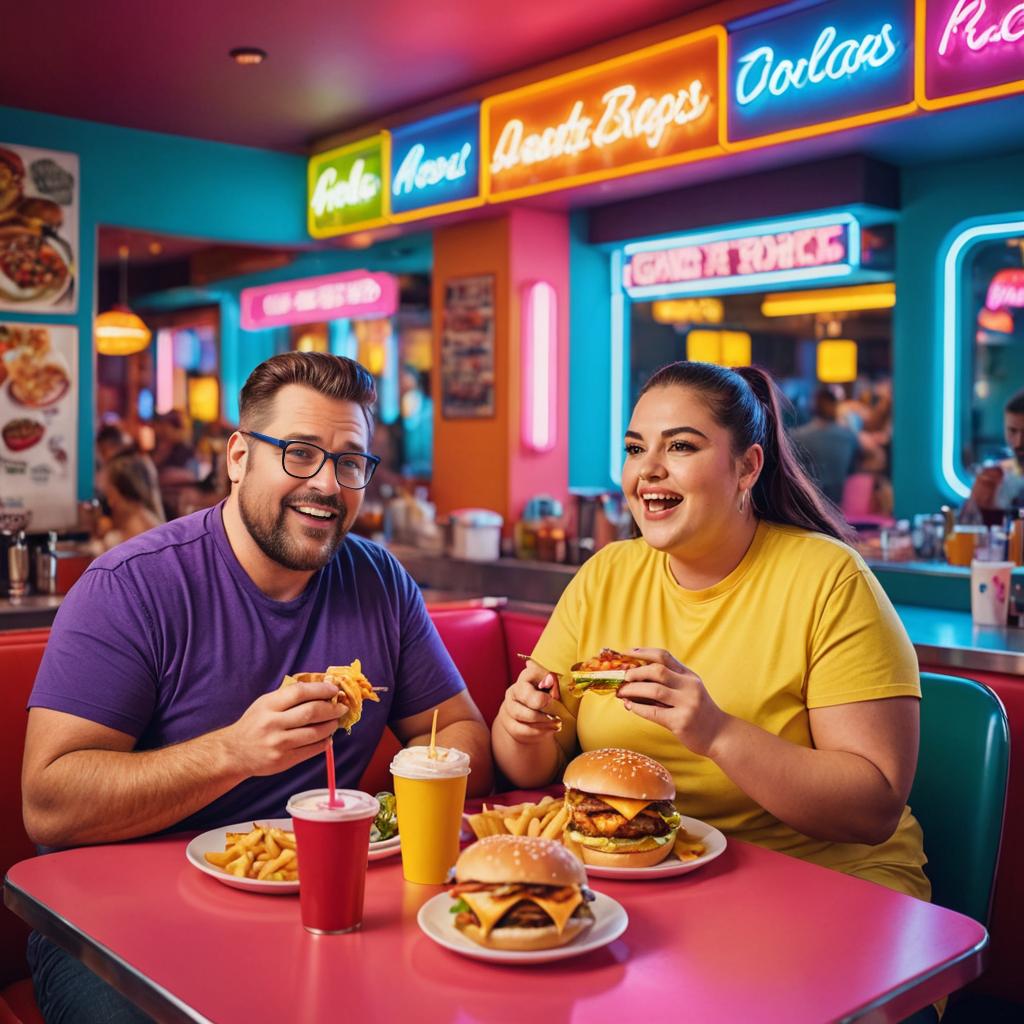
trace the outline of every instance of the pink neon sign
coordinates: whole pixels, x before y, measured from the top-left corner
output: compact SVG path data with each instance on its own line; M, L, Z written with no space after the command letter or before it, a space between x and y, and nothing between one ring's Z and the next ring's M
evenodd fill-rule
M999 310L1005 308L1024 308L1024 269L1008 268L998 271L990 283L987 292L985 306L991 310Z
M844 223L714 241L704 244L635 252L623 267L623 283L628 289L688 282L755 276L783 271L797 271L846 263L849 255L848 228Z
M342 318L362 318L390 316L398 309L398 280L391 274L358 270L282 282L243 290L240 297L242 327L247 331Z
M929 0L924 11L924 91L926 100L940 101L947 97L956 96L962 101L991 95L990 90L1002 92L1014 91L1014 83L1024 89L1024 3L1019 0Z

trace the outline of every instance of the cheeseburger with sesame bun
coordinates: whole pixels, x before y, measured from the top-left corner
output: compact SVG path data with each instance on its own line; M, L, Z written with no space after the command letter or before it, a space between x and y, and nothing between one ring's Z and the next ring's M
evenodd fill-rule
M647 756L625 749L609 748L582 753L567 766L563 779L566 788L565 801L571 813L567 828L568 836L579 844L584 863L607 867L646 867L659 863L670 854L681 819L673 803L676 792L672 776L662 765Z
M541 950L565 945L590 928L595 921L587 903L595 897L585 886L586 874L582 865L561 843L537 837L498 835L484 838L463 850L455 866L456 885L449 891L456 901L451 908L456 928L474 942L491 949L524 951Z

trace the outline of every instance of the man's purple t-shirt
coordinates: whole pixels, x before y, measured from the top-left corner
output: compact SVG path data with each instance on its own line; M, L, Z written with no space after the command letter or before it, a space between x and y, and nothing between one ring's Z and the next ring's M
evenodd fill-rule
M137 750L161 748L234 723L256 698L278 687L286 673L314 671L360 659L365 676L382 691L379 704L364 701L362 718L349 735L339 730L334 742L339 787L355 787L388 723L423 712L466 688L430 619L418 588L398 562L380 546L350 535L327 566L315 574L303 594L285 603L268 598L252 581L233 554L224 529L220 505L161 526L119 545L95 561L64 599L55 620L28 705L69 713L135 736ZM174 827L202 829L264 817L284 817L287 799L294 793L327 785L324 758L317 756L277 775L248 779Z

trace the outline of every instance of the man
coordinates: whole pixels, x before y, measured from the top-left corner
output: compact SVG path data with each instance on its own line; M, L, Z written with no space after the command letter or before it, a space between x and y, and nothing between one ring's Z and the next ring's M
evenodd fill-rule
M841 506L845 481L852 471L860 447L857 433L837 421L840 394L831 387L823 385L814 393L814 417L810 422L794 430L791 436L805 456L806 468L823 493L837 506Z
M364 704L362 721L334 741L338 786L355 787L387 725L408 745L428 742L433 710L438 710L437 742L464 750L472 757L471 791L488 792L491 776L489 733L431 622L415 583L384 549L348 534L376 462L368 455L375 390L371 375L352 360L314 353L286 353L256 367L240 394L240 426L226 446L231 493L223 503L148 532L96 560L59 610L32 694L23 773L23 813L30 838L48 848L108 842L169 830L197 830L283 815L289 794L325 786L324 743L337 729L336 687L323 681L278 688L285 674L360 660L367 678L382 688L381 702ZM33 935L28 951L41 1007L48 1020L138 1020L137 1011L60 949Z
M986 463L976 477L964 511L968 512L974 507L982 510L1015 508L1024 505L1024 389L1014 394L1004 405L1004 435L1006 444L1013 452L1013 457L992 464Z

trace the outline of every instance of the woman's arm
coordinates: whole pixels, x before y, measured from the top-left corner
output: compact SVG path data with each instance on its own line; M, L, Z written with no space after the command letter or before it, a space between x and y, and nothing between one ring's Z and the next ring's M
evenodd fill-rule
M711 758L746 794L780 820L801 833L824 841L879 844L894 832L907 799L916 767L919 732L919 700L901 696L809 710L813 747L802 747L722 711L712 700L701 680L665 651L649 649L637 652L654 663L630 671L618 694L631 712L665 727L693 752Z

